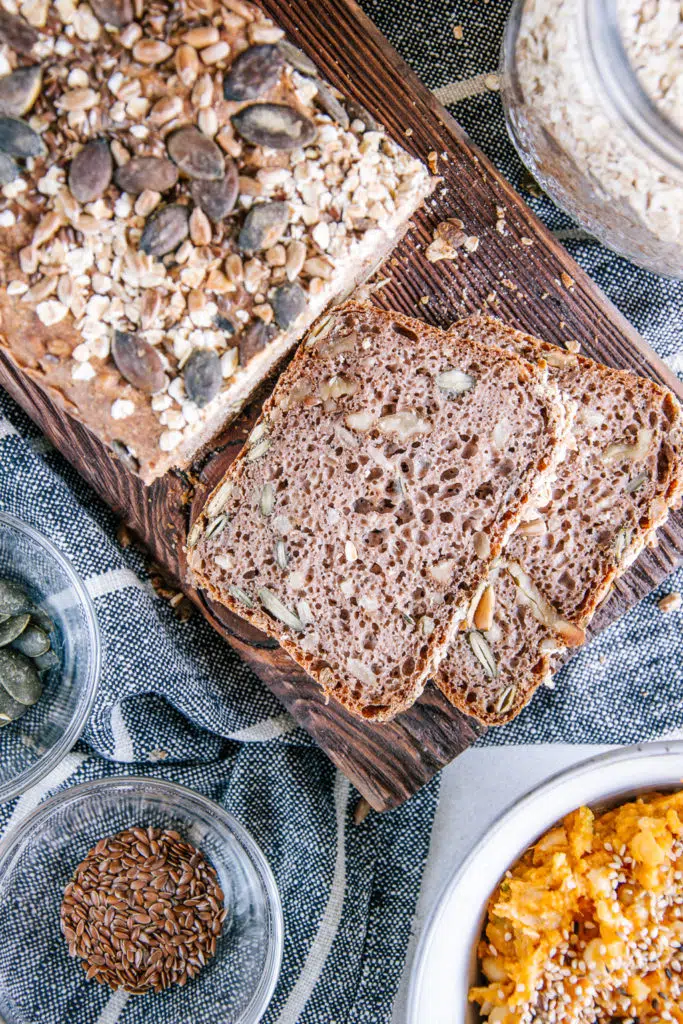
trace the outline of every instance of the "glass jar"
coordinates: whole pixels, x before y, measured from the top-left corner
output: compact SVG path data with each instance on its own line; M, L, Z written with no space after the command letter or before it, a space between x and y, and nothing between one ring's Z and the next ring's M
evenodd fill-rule
M678 16L678 0L516 0L509 16L503 43L501 88L508 129L519 155L549 196L588 231L607 246L648 270L683 280L683 105L678 101L683 85L683 71L675 36L662 31L662 22L650 24L646 17Z

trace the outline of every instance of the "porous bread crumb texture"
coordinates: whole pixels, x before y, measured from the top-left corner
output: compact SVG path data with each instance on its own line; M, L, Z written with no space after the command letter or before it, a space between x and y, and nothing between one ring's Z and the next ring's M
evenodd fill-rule
M568 418L558 392L541 369L480 340L463 340L409 318L351 303L317 325L268 401L246 447L210 497L188 540L188 563L199 587L274 637L335 698L365 719L383 722L413 703L501 548L535 494L538 483L553 474L566 442Z
M186 464L205 441L237 411L322 310L374 270L400 236L431 184L426 168L390 141L369 114L322 81L315 67L254 4L240 1L100 0L96 3L5 3L0 22L0 341L18 365L73 415L86 423L148 481L175 465Z
M588 230L612 247L661 274L679 273L683 260L683 172L674 162L657 155L654 147L643 144L615 112L587 49L583 20L585 4L579 0L523 0L510 71L504 76L503 87L508 117L528 168L554 198ZM681 18L676 0L619 0L618 8L625 47L645 88L668 117L683 86L680 50L681 25L667 35L663 28ZM667 79L664 69L673 67L673 79ZM640 64L650 65L646 73Z
M517 331L488 316L463 320L451 329L462 339L490 340L532 362L544 358L561 391L578 405L569 449L546 496L535 510L530 510L509 541L492 585L495 596L493 623L484 633L496 668L492 679L474 656L468 635L459 635L437 674L436 683L454 704L488 724L501 724L518 714L541 682L548 682L564 648L581 642L581 635L616 578L623 573L666 519L669 509L680 504L683 487L683 423L679 404L669 391L650 381L562 350ZM549 606L539 605L537 590Z

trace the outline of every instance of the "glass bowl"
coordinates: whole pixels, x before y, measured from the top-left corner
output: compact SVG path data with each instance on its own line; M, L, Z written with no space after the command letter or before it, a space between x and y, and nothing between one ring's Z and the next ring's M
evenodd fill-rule
M282 911L274 878L260 850L238 822L212 801L177 784L140 777L109 777L66 789L44 803L7 835L0 845L0 1017L7 1024L68 1024L125 1019L128 1024L153 1020L169 1024L257 1024L270 1001L279 974L283 941ZM79 960L71 958L60 930L60 909L63 893L77 865L98 841L132 826L174 829L206 855L217 872L229 913L214 958L184 987L175 986L162 992L130 997L88 980Z
M0 803L22 794L54 769L80 736L92 708L100 673L100 636L94 607L85 587L66 557L39 531L9 514L0 511L0 578L7 578L21 585L31 600L51 617L55 627L51 634L52 646L60 661L44 678L44 691L39 701L18 720L0 729Z

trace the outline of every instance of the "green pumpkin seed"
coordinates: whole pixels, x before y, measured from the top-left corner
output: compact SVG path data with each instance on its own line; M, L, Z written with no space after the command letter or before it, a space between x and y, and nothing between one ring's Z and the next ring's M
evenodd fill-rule
M33 662L17 651L3 647L0 651L0 685L9 696L23 704L30 706L36 703L40 697L43 689L38 672Z
M37 625L30 623L12 643L13 649L17 650L22 654L28 657L33 658L45 654L50 648L50 640L46 632Z
M245 591L235 585L230 585L228 588L229 593L240 603L249 609L253 609L255 606L254 602Z
M5 726L18 719L27 711L27 707L12 698L0 687L0 728Z
M9 644L21 635L30 622L30 615L27 613L8 618L0 627L0 648Z
M49 634L55 630L55 624L52 619L43 609L31 607L29 610L31 614L31 619L33 624L39 626L41 630Z
M33 661L41 676L60 666L60 660L56 653L51 649L44 654L33 657Z
M0 613L9 616L15 616L28 610L30 606L30 602L24 590L17 584L10 580L4 579L0 579Z
M470 646L475 656L481 665L485 675L492 679L497 677L498 673L498 668L497 663L490 646L483 634L475 630L471 630L467 635Z
M258 596L265 609L272 615L292 630L301 631L305 628L300 618L285 605L273 592L263 586L258 591Z
M511 710L514 705L517 693L517 690L515 686L510 686L503 691L498 700L496 706L497 711L501 714L504 714Z

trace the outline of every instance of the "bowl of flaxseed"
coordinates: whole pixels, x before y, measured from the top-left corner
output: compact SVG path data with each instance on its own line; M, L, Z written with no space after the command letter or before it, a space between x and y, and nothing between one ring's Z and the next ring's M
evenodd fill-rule
M0 846L0 1018L7 1024L68 1024L80 1021L160 1019L178 1024L257 1024L270 1002L280 970L283 938L282 912L275 880L261 851L243 827L216 803L180 785L150 778L113 776L72 787L49 799L7 834Z

